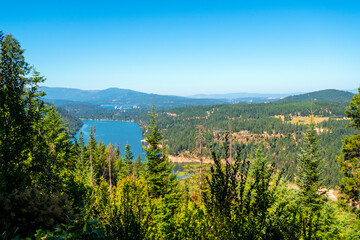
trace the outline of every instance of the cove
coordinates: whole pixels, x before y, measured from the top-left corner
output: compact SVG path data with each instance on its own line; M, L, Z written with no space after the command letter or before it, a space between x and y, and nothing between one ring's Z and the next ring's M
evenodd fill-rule
M131 146L131 150L135 158L140 154L143 162L145 159L142 149L141 140L144 139L141 128L137 123L133 122L109 121L101 121L87 120L83 120L84 125L81 128L75 135L76 139L78 139L80 130L84 135L84 139L86 143L89 137L90 131L90 127L95 127L96 131L95 135L97 141L101 140L107 146L110 142L114 145L119 144L120 150L122 156L124 153L124 148L127 143Z

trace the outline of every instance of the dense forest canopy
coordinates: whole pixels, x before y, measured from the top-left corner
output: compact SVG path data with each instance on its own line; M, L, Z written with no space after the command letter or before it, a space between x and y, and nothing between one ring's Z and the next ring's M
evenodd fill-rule
M67 125L69 135L75 135L78 130L82 127L83 123L79 118L74 116L64 109L60 107L57 107L56 110L61 116L64 120Z
M41 98L45 95L38 87L46 79L26 62L19 42L10 34L4 35L0 32L0 235L1 239L359 239L360 227L359 210L360 92L354 96L350 104L317 102L311 112L308 103L284 103L221 105L181 108L157 113L154 107L150 113L137 111L116 115L117 120L126 120L132 112L132 118L146 127L146 161L134 157L128 144L122 156L119 147L96 141L96 133L91 129L89 139L85 139L80 131L78 140L70 142L69 130L54 106L46 105ZM340 194L334 200L323 185L330 181L321 173L325 170L339 168L333 160L329 169L324 166L322 149L335 149L339 143L331 137L349 134L342 144L341 153L337 158L341 171ZM186 168L190 174L180 180L174 172L174 166L169 160L168 151L192 150L200 162L199 166ZM294 169L295 185L288 182L289 169ZM280 155L285 161L274 160L271 155ZM203 164L203 159L211 156L211 164ZM178 142L192 146L181 148L177 146ZM241 139L234 133L244 134ZM261 136L269 141L260 141Z
M317 91L315 92L297 95L293 96L289 96L283 99L283 101L317 101L315 100L321 101L342 102L344 102L349 103L352 98L354 94L350 92L332 89L328 89L328 90Z

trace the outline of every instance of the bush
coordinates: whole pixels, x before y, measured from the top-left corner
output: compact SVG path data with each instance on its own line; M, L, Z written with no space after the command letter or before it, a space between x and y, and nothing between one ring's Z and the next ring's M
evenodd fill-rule
M52 229L56 226L60 226L60 224L65 222L68 216L72 214L72 208L70 203L66 194L54 193L56 194L51 195L43 193L37 189L16 190L15 188L9 195L0 194L0 230L3 238L8 239L17 236L26 237L34 234L34 229Z

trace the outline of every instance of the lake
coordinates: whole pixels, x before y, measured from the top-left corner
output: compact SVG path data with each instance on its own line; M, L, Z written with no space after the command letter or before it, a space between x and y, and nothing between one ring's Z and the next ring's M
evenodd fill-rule
M144 137L142 134L142 130L138 124L133 122L109 121L101 121L83 120L84 125L82 127L79 131L83 132L85 141L87 143L90 131L90 126L94 127L95 125L96 131L96 140L101 140L107 146L110 142L114 145L118 143L120 146L121 155L125 154L124 153L124 148L127 143L131 146L131 150L135 158L140 154L144 162L145 158L142 150L141 141ZM74 137L78 138L79 132Z

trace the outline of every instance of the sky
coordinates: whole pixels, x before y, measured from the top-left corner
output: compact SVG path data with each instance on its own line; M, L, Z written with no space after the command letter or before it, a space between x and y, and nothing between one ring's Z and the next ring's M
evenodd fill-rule
M354 89L360 87L360 1L304 0L260 1L256 0L246 1L177 0L155 1L122 0L114 1L70 1L66 0L40 1L1 1L0 28L4 33L13 35L25 50L25 59L47 78L44 85L52 87L67 87L85 89L104 89L112 87L129 89L149 93L186 96L197 94L218 94L242 92L265 93L281 93L306 92L324 89Z

